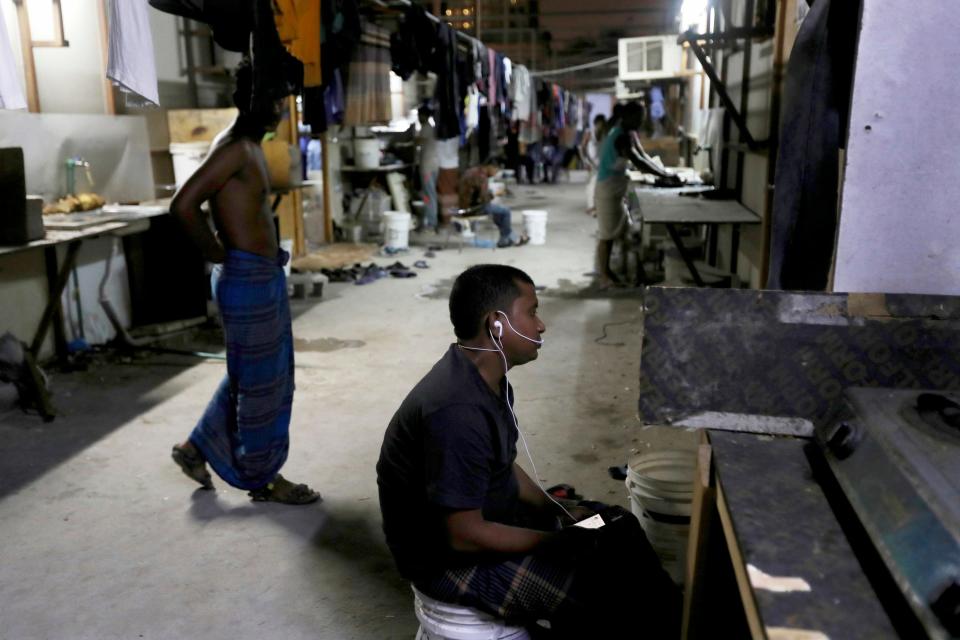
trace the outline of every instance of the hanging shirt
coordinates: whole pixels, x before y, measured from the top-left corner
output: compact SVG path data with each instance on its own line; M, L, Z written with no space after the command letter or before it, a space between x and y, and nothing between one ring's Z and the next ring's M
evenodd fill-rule
M480 95L478 90L474 84L467 88L467 95L465 99L465 115L466 135L469 136L472 131L476 129L479 125L480 111Z
M496 52L492 49L487 49L488 57L489 70L488 85L488 89L487 98L490 105L496 104L497 98L497 88L499 84L499 79L497 75L497 67Z
M437 27L437 42L436 53L432 62L431 70L435 72L437 77L434 95L437 106L435 117L438 139L447 139L461 136L461 116L463 108L462 96L459 95L459 84L457 74L457 33L442 21Z
M653 86L650 91L650 115L653 120L660 120L665 116L664 97L662 90L659 86Z
M531 117L532 104L531 99L532 95L531 80L528 69L522 65L518 65L513 68L513 72L511 80L512 98L514 101L514 109L512 113L513 120L529 121Z
M439 164L436 135L434 126L430 123L422 124L418 137L420 145L420 165L421 171L425 174L431 174L436 173L439 169Z
M618 139L626 133L618 126L614 126L605 136L600 147L597 180L602 181L614 178L623 178L626 174L627 162L619 153L616 146Z
M321 67L321 3L317 0L273 0L274 18L281 41L289 53L304 63L304 87L321 87L322 76Z
M147 0L109 0L109 12L108 63L106 76L127 95L127 103L139 106L147 105L158 106L159 100L154 51L148 12Z
M459 137L453 137L448 139L437 140L436 145L438 162L440 169L459 169L459 151L460 141Z
M27 105L20 82L19 73L15 65L2 10L0 12L0 109L26 109Z

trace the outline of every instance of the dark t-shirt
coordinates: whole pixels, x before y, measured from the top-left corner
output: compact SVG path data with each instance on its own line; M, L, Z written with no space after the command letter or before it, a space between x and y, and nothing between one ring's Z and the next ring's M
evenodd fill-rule
M449 511L481 509L485 520L513 524L518 503L518 485L513 466L516 455L517 432L505 400L507 384L504 380L500 398L489 388L474 365L456 345L452 345L444 356L407 396L387 428L377 466L379 494L385 535L400 572L406 579L415 580L436 576L448 567L476 563L476 556L455 553L448 544L443 518Z

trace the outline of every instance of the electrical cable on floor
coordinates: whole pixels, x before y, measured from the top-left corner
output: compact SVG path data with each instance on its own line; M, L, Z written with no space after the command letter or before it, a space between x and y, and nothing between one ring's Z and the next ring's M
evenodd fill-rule
M625 342L608 343L610 342L602 342L608 337L607 330L610 327L620 325L634 324L639 320L635 318L625 321L620 321L605 323L602 327L602 335L594 339L594 342L603 346L624 346Z

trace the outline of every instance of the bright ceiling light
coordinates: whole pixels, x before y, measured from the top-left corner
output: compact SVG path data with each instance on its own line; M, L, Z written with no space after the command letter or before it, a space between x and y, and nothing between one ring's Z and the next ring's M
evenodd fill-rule
M699 29L706 27L707 21L708 0L683 0L680 12L680 28L682 32L692 27Z

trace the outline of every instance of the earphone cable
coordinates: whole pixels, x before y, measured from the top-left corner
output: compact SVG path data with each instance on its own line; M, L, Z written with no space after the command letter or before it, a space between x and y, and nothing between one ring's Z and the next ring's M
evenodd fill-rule
M544 488L540 481L536 466L522 430L520 430L517 418L512 405L511 388L507 374L508 368L507 360L501 344L493 337L492 332L488 332L501 356L504 366L504 379L506 383L506 402L512 418L515 428L519 435L532 468L534 474L533 479L545 496L562 510L570 519L575 521L576 519L571 513Z

